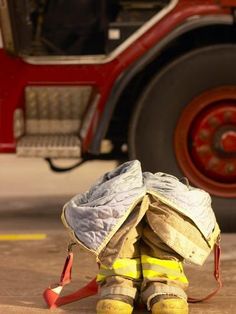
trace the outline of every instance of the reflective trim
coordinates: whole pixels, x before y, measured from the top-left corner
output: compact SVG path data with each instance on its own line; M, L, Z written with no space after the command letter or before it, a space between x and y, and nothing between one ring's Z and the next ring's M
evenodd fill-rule
M144 266L143 267L143 274L144 278L152 278L154 277L167 278L171 280L176 280L180 281L184 283L188 283L188 281L185 275L179 271L177 269L176 271L172 270L156 265L146 265ZM184 276L179 276L182 274Z
M126 259L117 259L112 266L112 268L109 268L104 265L101 265L101 267L97 276L97 281L101 281L105 280L106 277L119 275L122 276L128 277L134 279L139 279L141 275L141 270L140 259L130 259L124 258Z
M177 261L169 260L165 260L151 257L146 255L142 255L141 258L142 265L145 264L157 265L170 269L177 270L181 269L183 271L182 263Z
M153 280L154 278L158 279L162 278L175 281L179 281L179 282L187 284L188 283L188 279L184 276L178 276L170 275L166 273L156 272L151 270L147 271L144 270L143 273L143 277L147 279L151 279Z
M141 259L142 263L143 277L147 279L162 278L164 278L170 280L178 281L182 283L187 284L188 280L184 273L182 263L177 261L163 260L147 256L142 256Z
M115 270L115 268L126 267L128 265L134 267L135 265L135 267L139 266L140 267L141 262L139 258L133 259L125 258L121 258L123 259L116 259L112 266ZM108 269L106 268L105 267L104 265L104 268L105 269Z

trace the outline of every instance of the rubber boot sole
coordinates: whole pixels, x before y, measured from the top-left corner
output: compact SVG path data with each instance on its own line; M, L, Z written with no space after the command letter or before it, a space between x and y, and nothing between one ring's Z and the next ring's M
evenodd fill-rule
M130 304L117 300L106 299L98 301L96 308L96 313L99 314L131 314L133 310L133 308Z
M185 300L181 299L165 299L155 303L152 307L152 314L188 314L189 312L188 308L188 304Z

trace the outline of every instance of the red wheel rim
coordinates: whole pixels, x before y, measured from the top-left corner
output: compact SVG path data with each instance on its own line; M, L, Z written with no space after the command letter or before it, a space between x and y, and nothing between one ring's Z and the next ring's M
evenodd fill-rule
M181 169L193 184L208 191L214 195L224 197L236 197L236 87L227 86L208 91L195 98L183 111L176 127L174 141L176 157Z

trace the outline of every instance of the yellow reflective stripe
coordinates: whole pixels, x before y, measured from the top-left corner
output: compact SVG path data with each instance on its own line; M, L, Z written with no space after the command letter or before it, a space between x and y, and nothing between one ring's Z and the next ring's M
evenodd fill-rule
M104 276L102 276L98 273L96 277L96 281L99 282L104 281L106 277Z
M106 277L101 275L98 273L96 277L96 281L99 282L101 282L105 280L106 278Z
M114 263L111 268L106 267L105 265L101 265L101 267L97 276L97 281L101 281L107 278L105 277L118 275L128 277L134 279L139 279L141 275L141 272L140 259L117 259Z
M182 263L177 261L163 260L162 260L144 255L144 256L141 257L143 273L143 277L148 279L161 278L166 278L164 279L179 281L183 283L188 283L188 280L184 273Z
M127 267L128 264L131 267L135 268L140 267L140 264L141 262L139 258L133 259L124 258L122 259L116 259L112 266L113 269L124 267ZM103 268L106 269L108 268Z
M180 267L182 271L183 270L182 263L177 261L167 260L163 260L156 258L151 257L146 255L142 255L141 258L141 260L142 264L146 264L144 263L150 264L162 266L169 269L179 270Z
M143 264L142 267L143 270L148 270L146 271L150 270L165 274L171 275L173 276L177 276L184 275L183 270L181 269L176 270L165 268L167 267L164 267L157 265Z
M165 273L161 273L151 270L143 270L143 277L147 279L151 279L158 278L166 279L170 280L179 281L183 283L188 283L188 278L187 280L186 276L173 276Z

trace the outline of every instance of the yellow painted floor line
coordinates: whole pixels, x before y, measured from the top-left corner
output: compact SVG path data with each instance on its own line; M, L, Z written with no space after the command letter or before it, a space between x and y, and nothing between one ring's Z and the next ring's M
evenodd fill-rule
M46 238L48 236L45 234L0 234L0 241L16 241L33 240L42 240Z

